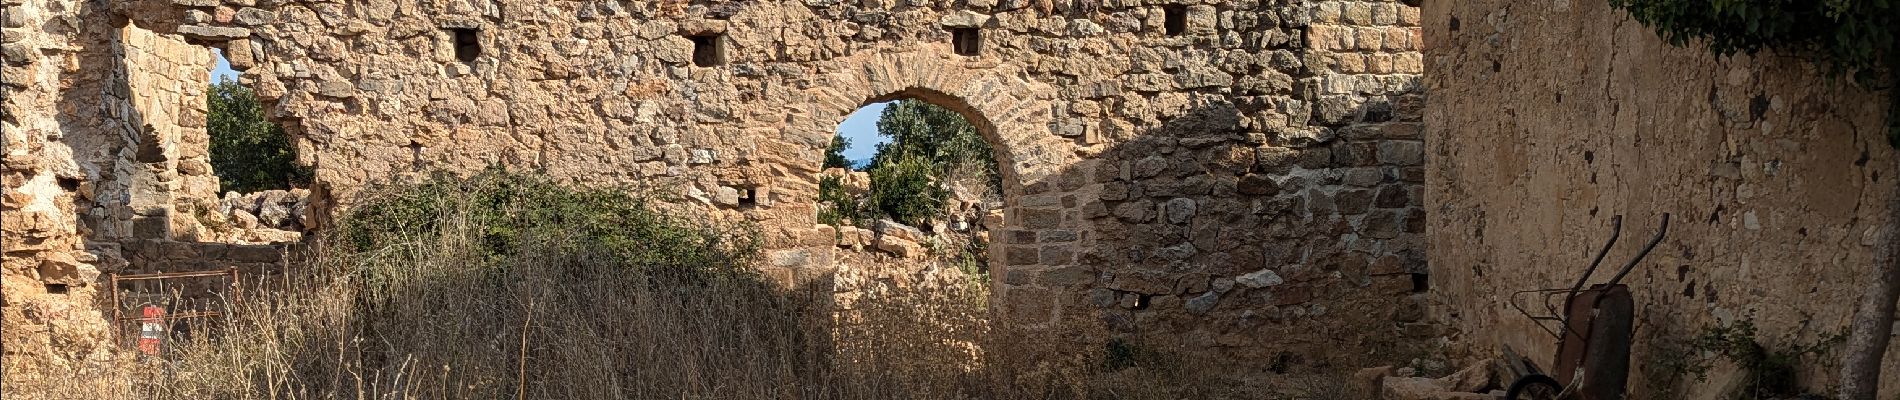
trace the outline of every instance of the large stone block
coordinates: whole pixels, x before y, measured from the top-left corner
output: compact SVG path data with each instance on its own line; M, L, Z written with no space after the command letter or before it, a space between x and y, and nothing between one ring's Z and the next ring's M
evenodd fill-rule
M225 27L201 25L182 25L177 28L177 32L191 38L209 40L228 40L243 39L251 36L251 30L246 28L232 27Z

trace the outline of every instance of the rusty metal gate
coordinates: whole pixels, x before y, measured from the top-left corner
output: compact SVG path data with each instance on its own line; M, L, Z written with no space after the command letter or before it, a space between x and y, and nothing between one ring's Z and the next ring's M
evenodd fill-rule
M163 356L172 341L187 340L211 327L230 313L229 306L240 300L239 273L236 268L221 270L161 273L151 274L108 274L110 292L109 296L114 332L120 345L136 349L149 356Z

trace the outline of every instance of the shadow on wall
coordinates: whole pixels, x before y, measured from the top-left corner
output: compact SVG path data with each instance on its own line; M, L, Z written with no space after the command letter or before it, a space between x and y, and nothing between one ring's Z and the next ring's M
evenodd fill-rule
M994 146L1004 181L1005 219L991 228L990 260L996 306L1007 325L1103 332L1096 336L1071 336L1096 349L1108 342L1131 343L1159 353L1191 355L1257 372L1313 372L1404 362L1425 356L1424 341L1445 334L1424 320L1423 293L1428 287L1423 248L1422 162L1417 95L1327 105L1326 125L1295 132L1257 133L1243 118L1269 105L1205 100L1127 138L1100 131L1074 137L1079 142L1099 140L1116 144L1083 148L1086 160L1025 183L1009 150L992 123L957 97L913 87L896 94L868 99L865 104L911 97L957 111L974 124Z
M1046 179L1011 189L1009 221L997 232L998 298L971 288L913 288L870 296L844 309L834 304L835 280L828 275L786 290L752 272L745 228L701 225L650 211L580 212L623 209L610 198L583 197L576 208L540 210L462 203L457 214L401 211L480 197L436 192L440 204L410 198L383 209L357 209L371 217L424 218L429 223L377 223L394 234L359 253L329 246L325 258L273 281L293 283L245 305L214 347L177 347L178 376L213 379L155 383L182 396L237 397L265 392L317 396L359 390L440 397L629 398L671 396L718 398L888 398L997 397L1078 398L1107 393L1156 398L1215 397L1304 389L1215 384L1210 365L1238 374L1328 372L1411 359L1410 345L1423 342L1411 272L1423 262L1407 258L1416 197L1405 197L1404 164L1381 161L1380 147L1348 138L1297 149L1249 141L1234 105L1210 102ZM485 227L469 212L506 210L544 225L531 229ZM1055 310L1056 322L1025 329L1022 321L1046 322L1041 315L994 314L995 304L1013 310ZM633 240L596 243L595 231L629 235Z

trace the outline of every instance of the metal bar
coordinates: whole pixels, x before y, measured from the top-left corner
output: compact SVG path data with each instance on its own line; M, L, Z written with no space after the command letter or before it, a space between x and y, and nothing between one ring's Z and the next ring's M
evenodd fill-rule
M1623 267L1621 271L1612 278L1607 285L1616 285L1648 254L1654 249L1665 236L1669 226L1670 217L1670 213L1663 213L1661 222L1656 235L1645 246L1640 252Z
M241 303L242 290L239 284L239 270L235 267L230 267L228 270L230 282L229 282L231 294L231 304L236 304Z
M116 276L117 280L139 280L168 279L198 277L206 277L233 274L234 271L220 270L214 271L199 271L177 272L149 274L129 275Z
M1616 215L1612 217L1612 235L1594 258L1592 262L1567 295L1565 301L1566 307L1573 296L1583 287L1598 267L1609 251L1620 237L1621 221L1622 215Z
M204 311L200 312L188 312L167 314L160 319L179 319L202 318L221 317L225 315L221 312L215 311ZM118 320L121 321L135 321L144 320L144 317L126 317Z
M117 274L108 274L110 295L110 302L112 310L112 316L114 321L112 333L116 342L121 339L122 327L115 322L121 320L122 313L119 295L119 282Z

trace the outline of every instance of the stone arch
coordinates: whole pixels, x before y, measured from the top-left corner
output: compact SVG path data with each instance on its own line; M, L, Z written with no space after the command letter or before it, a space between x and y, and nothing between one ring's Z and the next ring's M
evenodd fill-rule
M792 197L816 201L817 167L823 163L823 151L839 123L854 111L872 103L901 99L921 100L957 112L978 129L995 151L994 158L1003 182L1003 224L990 228L992 239L990 254L993 291L1000 312L1014 312L1020 302L1005 299L1016 285L1001 277L1020 276L1066 266L1073 262L1047 263L1033 251L1025 251L1004 235L1032 238L1045 235L1042 231L1078 232L1086 228L1064 221L1054 199L1062 196L1053 180L1080 160L1077 141L1052 134L1050 113L1057 88L1024 78L1016 67L956 59L945 52L922 51L896 54L874 54L833 61L845 66L819 77L807 95L808 102L789 101L787 106L810 115L786 125L778 138L788 143L803 143L808 149L793 163L812 172L796 177ZM783 243L776 251L805 251L801 243ZM1055 316L1055 304L1026 306L1035 310ZM814 211L780 217L785 219L812 218Z
M996 149L999 173L1003 174L1006 194L1055 173L1053 167L1068 162L1074 152L1074 141L1049 135L1049 101L1054 95L1054 89L1043 84L1022 79L1005 66L973 65L966 61L953 60L936 53L915 52L903 54L879 54L844 62L848 67L824 77L814 94L823 114L816 119L825 125L820 132L826 134L853 111L871 103L906 98L918 99L958 112L974 125Z

